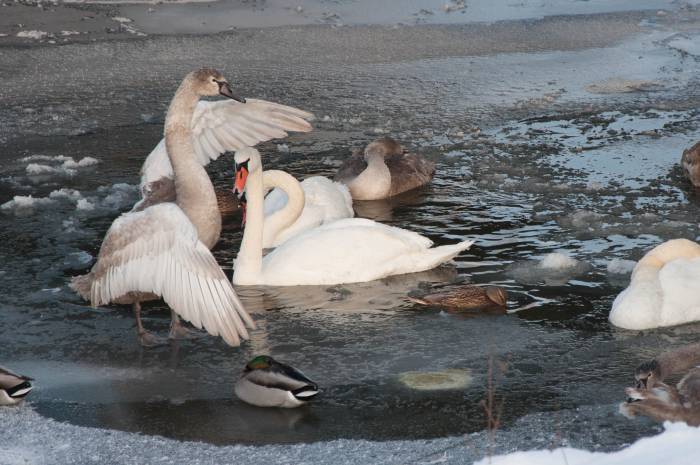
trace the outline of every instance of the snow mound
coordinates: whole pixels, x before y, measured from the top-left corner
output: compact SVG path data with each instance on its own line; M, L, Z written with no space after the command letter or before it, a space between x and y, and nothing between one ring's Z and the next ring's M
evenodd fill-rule
M41 39L47 36L49 34L48 33L44 31L32 30L22 30L24 31L19 31L16 35L17 37L24 38L37 39Z
M65 175L70 176L74 176L77 172L73 169L66 169L61 166L57 167L52 166L44 164L30 163L26 168L27 175L31 176L53 174Z
M45 163L29 163L26 168L26 173L31 176L34 175L42 175L53 174L74 176L79 168L82 168L96 165L100 161L92 157L84 157L77 161L71 157L61 156L57 156L33 155L35 156L25 157L21 161L44 161ZM60 165L48 164L47 163L61 163Z
M577 260L561 252L553 252L544 256L540 259L526 261L513 264L508 268L507 273L518 281L525 284L534 284L543 283L547 285L561 286L565 284L571 279L588 271L590 267L587 263Z
M6 202L0 206L0 210L6 212L19 214L32 212L37 207L50 204L54 202L54 200L49 198L17 195L19 196L14 196L13 200Z
M542 450L523 452L517 452L502 456L488 457L474 464L477 465L624 465L654 465L662 463L677 465L696 465L700 456L700 428L690 427L684 423L674 423L666 422L664 432L656 436L641 439L630 446L617 452L604 453L592 452L570 448L560 448L552 450Z
M625 275L631 273L637 263L635 261L615 258L607 264L607 272L611 274L618 274Z
M565 254L557 252L553 252L544 256L539 265L542 268L552 270L560 270L574 268L580 263L578 261Z

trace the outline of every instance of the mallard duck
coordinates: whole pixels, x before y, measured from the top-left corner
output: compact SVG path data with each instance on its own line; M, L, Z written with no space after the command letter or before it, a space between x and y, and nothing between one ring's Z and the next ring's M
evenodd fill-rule
M694 186L700 187L700 142L698 142L688 149L684 150L682 157L681 164L687 176Z
M700 367L700 343L695 343L673 351L667 352L652 360L639 365L635 371L636 387L626 389L628 400L622 407L622 412L628 416L634 416L639 414L651 417L659 421L683 421L692 426L700 426ZM663 381L666 377L688 371L676 387L667 385Z
M357 151L342 164L333 180L346 184L349 188L353 199L360 200L375 200L388 198L428 184L432 180L435 170L435 164L423 158L416 154L410 153L394 139L385 137L368 144L364 151Z
M436 306L459 310L469 310L490 307L505 307L507 303L507 292L504 288L493 286L483 287L472 285L465 285L445 292L426 295L420 298L408 297L409 301L422 305Z
M247 364L241 377L235 385L234 391L241 400L250 404L262 407L273 407L294 408L303 405L318 394L318 386L300 371L290 366L275 360L271 357L266 355L261 355L254 358Z
M14 373L5 368L0 367L0 405L16 405L23 401L25 398L33 388L30 382L32 378Z

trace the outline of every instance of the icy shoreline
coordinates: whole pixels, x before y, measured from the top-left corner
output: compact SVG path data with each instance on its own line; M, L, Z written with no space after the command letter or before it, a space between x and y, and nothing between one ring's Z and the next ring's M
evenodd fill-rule
M0 408L0 416L5 432L0 438L0 465L30 464L34 465L93 464L133 464L154 463L223 464L330 464L374 463L389 464L457 464L474 463L478 465L542 465L625 464L642 465L662 463L672 463L676 465L694 464L700 451L700 428L693 428L681 423L666 423L664 432L658 435L642 439L619 451L606 453L567 448L519 452L498 456L485 456L489 449L472 435L429 440L395 441L381 442L343 439L325 442L255 446L220 446L199 442L179 441L162 437L71 425L42 417L28 405L17 408ZM484 458L474 462L475 449L482 448L477 454Z

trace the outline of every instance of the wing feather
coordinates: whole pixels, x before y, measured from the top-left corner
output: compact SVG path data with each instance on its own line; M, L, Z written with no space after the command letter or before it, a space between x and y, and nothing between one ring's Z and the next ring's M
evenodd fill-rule
M247 323L250 328L256 327L243 307L232 286L207 247L197 239L196 231L183 212L175 204L165 203L150 207L140 212L126 213L115 221L106 236L93 271L94 279L91 291L91 299L94 306L104 305L129 293L151 293L161 296L170 307L184 319L216 336L221 336L229 345L238 346L241 338L248 339Z
M198 160L204 167L212 160L216 160L224 151L235 151L247 146L252 146L271 139L287 137L288 132L308 132L312 130L309 120L313 120L313 114L299 109L268 101L249 98L245 104L231 100L209 101L199 101L192 119L193 146ZM141 183L142 191L151 183L164 177L169 178L174 177L163 139L147 158L142 168L142 178Z

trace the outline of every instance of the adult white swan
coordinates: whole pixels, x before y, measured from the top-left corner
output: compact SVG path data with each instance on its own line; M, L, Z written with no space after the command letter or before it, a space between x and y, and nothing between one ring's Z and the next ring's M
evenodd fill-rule
M295 108L263 100L247 99L245 104L234 100L212 101L199 101L196 106L192 115L190 124L192 141L193 159L203 166L216 159L224 152L236 150L275 138L284 138L291 132L310 132L312 128L308 121L314 117L311 113ZM142 166L140 187L142 198L134 207L133 212L161 202L171 202L175 200L175 191L174 174L164 139L162 139L148 156ZM217 191L220 200L228 198Z
M241 247L234 265L233 283L243 285L326 285L370 281L392 275L428 270L444 263L471 246L472 241L431 248L432 241L416 233L365 219L353 218L335 221L307 231L288 240L263 258L262 253L263 225L264 220L263 203L264 188L262 167L259 153L254 148L245 148L235 154L236 172L235 190L240 193L244 188L247 201L247 219Z
M354 217L351 196L348 187L321 176L314 176L306 179L300 183L292 176L282 171L273 170L263 172L264 190L274 189L265 197L264 209L263 248L277 247L288 239L305 231L336 220Z
M145 347L159 342L157 338L144 330L140 316L141 302L162 297L172 310L171 336L175 337L182 332L178 314L199 328L204 327L211 335L220 335L229 345L238 346L241 338L248 339L248 333L245 326L254 327L254 323L243 307L230 283L209 250L218 240L221 228L213 185L200 161L196 159L191 128L192 116L200 96L222 95L235 99L228 83L218 71L205 68L187 75L172 100L165 119L165 144L174 175L176 197L174 202L166 202L147 207L140 211L125 213L115 220L107 232L95 264L88 274L74 278L70 286L94 306L111 303L132 304L137 323L138 339Z
M700 320L700 244L684 239L674 239L666 242L652 249L638 262L633 271L629 286L619 294L613 303L609 319L613 325L627 329L638 330L677 325Z

